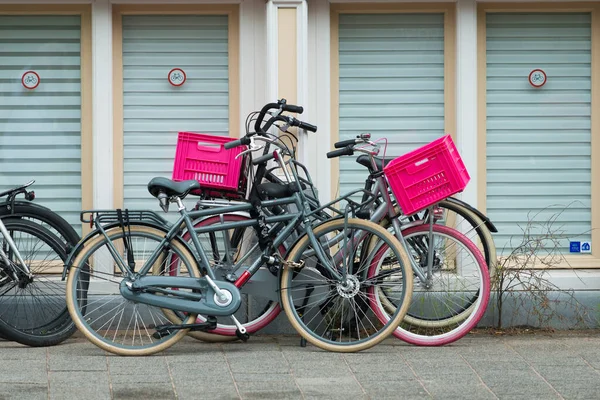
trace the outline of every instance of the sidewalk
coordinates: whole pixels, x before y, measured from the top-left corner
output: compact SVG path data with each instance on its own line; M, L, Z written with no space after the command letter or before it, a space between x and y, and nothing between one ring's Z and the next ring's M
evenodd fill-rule
M301 349L298 337L268 336L252 337L248 343L207 344L187 337L168 350L155 356L140 358L118 357L100 350L79 335L58 346L47 348L30 348L9 342L0 342L0 399L217 399L383 399L600 399L600 331L503 336L484 334L470 335L451 345L440 348L417 348L392 338L365 352L345 355L324 352L310 345Z

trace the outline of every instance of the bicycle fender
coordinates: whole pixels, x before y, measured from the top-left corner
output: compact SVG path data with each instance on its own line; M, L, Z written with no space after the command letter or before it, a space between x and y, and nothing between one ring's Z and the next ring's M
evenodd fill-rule
M450 197L445 200L453 202L462 206L469 209L470 211L474 213L484 222L486 226L491 232L495 233L499 232L495 226L487 216L478 209L463 201L454 197Z
M74 260L82 249L86 246L87 242L103 234L97 229L95 229L79 241L72 249L68 249L68 255L63 266L62 280L64 281ZM136 225L141 225L151 227L161 231L167 234L169 230L159 224L143 221L136 221ZM179 239L186 248L192 255L194 253L186 241L183 240L181 233L177 235L173 239ZM114 222L103 226L103 230L108 230L122 225L118 222Z
M52 211L51 209L38 203L31 201L16 200L14 203L15 206L21 205L25 205L30 207L34 207L45 210L46 211ZM4 200L0 205L0 216L9 215L10 215L14 212L12 210L8 211L8 203ZM16 213L15 217L19 217L18 213L17 215Z

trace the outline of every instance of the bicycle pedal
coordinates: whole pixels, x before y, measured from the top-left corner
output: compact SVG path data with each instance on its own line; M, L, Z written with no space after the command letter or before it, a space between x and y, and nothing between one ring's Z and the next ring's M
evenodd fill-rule
M243 341L243 342L247 342L250 337L251 336L247 333L243 333L243 334L238 330L240 329L236 329L236 335L238 338L239 339Z
M206 322L202 323L192 324L186 325L183 327L190 327L192 332L193 331L204 331L202 332L210 331L216 329L217 325L217 321L215 317L213 316L209 316Z

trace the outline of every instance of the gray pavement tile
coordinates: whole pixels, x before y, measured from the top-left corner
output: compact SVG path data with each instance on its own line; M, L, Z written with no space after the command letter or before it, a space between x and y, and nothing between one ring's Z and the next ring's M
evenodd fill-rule
M599 395L600 389L600 383L592 384L583 385L577 382L560 382L552 385L564 398L571 400L572 399L579 399L584 400L593 399L597 399Z
M521 393L511 393L507 394L499 393L495 393L499 400L533 400L531 399L540 400L556 400L561 398L554 393L542 393L538 394L528 393L523 394Z
M289 373L278 374L268 373L234 373L234 379L237 383L246 382L260 382L264 383L275 382L289 383L290 382L294 383L295 381L294 377Z
M116 383L149 384L171 384L171 377L167 374L155 375L157 374L146 374L144 368L136 368L138 369L132 370L130 374L123 374L117 375L111 374L110 379L112 383Z
M108 355L109 353L101 349L90 342L86 340L82 341L74 341L68 344L64 342L58 345L49 347L46 348L50 357L54 355L59 355L64 356L68 355L85 357L89 357L98 356L100 357Z
M238 382L238 389L240 394L243 399L263 399L267 398L271 399L290 398L302 398L302 394L293 380L292 382Z
M291 373L297 378L306 378L326 376L337 377L342 377L349 376L350 370L346 363L342 360L335 362L329 362L325 361L319 362L296 362L291 364Z
M21 400L25 399L30 400L35 400L42 399L47 400L48 396L48 387L47 382L45 385L37 384L30 384L13 383L9 384L0 384L0 399L5 400Z
M52 371L107 371L107 362L105 356L82 357L78 356L58 355L50 355L48 362L48 369Z
M362 398L366 397L361 388L354 378L349 376L343 377L330 377L325 375L317 378L297 378L296 381L302 392L306 396L321 396L335 398L341 398L344 396L350 396L353 398Z
M597 370L600 370L600 354L599 356L591 355L583 355L582 358L593 368Z
M229 385L224 385L208 384L204 382L200 384L193 380L191 380L184 383L176 383L175 388L178 400L186 400L188 399L193 400L204 399L211 400L215 399L220 400L229 400L240 399L235 387L233 384Z
M493 373L498 371L511 370L515 371L522 370L530 370L531 368L527 362L520 358L512 360L507 361L507 360L498 361L494 360L469 360L468 363L470 366L478 372L489 373Z
M151 362L148 362L148 358L144 357L109 357L110 376L112 382L132 383L153 382L159 383L170 382L170 373L165 359L157 357L151 358Z
M566 381L573 382L587 382L591 380L600 380L600 375L592 368L586 365L582 366L553 366L542 365L540 366L534 366L535 370L553 385L556 382L562 382Z
M429 393L435 398L452 399L450 398L461 399L494 399L497 397L485 385L472 380L468 381L439 379L433 380L423 380L422 382Z
M174 390L171 384L147 384L141 385L133 383L116 383L112 382L112 395L114 400L143 399L159 399L163 400L172 399L176 399Z
M5 385L1 383L19 383L42 384L48 384L48 379L46 361L45 355L44 358L40 360L25 360L21 361L15 360L3 360L0 364L0 387Z
M386 371L375 370L371 371L354 372L354 375L361 384L366 383L372 381L384 382L388 382L396 380L408 380L415 379L414 375L411 370Z
M502 379L492 383L484 380L484 381L489 388L498 396L529 396L530 399L543 397L544 398L557 398L556 392L546 383L541 380L536 381L525 379L518 380L510 379Z
M46 358L47 350L43 347L30 347L13 342L1 342L0 349L0 360L38 360Z
M49 399L110 399L110 388L107 373L98 371L90 372L56 371L49 371Z
M260 354L272 352L280 352L281 348L277 342L262 343L250 342L250 341L245 343L241 342L232 342L222 343L221 346L222 350L229 356L234 357L237 355L257 353Z
M201 364L190 362L176 362L170 362L171 374L176 384L183 383L193 383L196 387L199 380L206 382L210 382L210 384L221 386L233 385L233 380L228 365L225 363L219 363L215 364L211 363L207 364Z
M476 374L468 364L464 362L459 362L455 361L450 363L423 361L419 362L411 362L411 366L416 374L420 377L424 379L434 380L438 377L460 377L460 379L476 379Z
M316 391L316 394L312 392L304 393L304 399L311 400L349 400L366 400L370 397L362 392L358 392L350 393L343 391L343 388L332 387L330 392L325 393ZM342 392L336 392L336 390L340 390L341 388Z
M286 360L291 364L295 362L301 361L312 362L335 362L343 360L343 354L339 353L329 352L325 352L317 351L319 352L305 351L293 351L286 348L282 348L282 353Z
M389 380L385 381L377 379L360 381L363 388L366 391L367 395L374 399L385 398L408 399L416 398L427 399L431 398L423 386L415 379L402 379L400 378L396 380Z

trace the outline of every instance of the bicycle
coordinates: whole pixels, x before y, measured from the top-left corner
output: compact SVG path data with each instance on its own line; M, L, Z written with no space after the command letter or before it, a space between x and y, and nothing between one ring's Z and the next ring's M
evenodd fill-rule
M438 316L434 319L423 311L419 316L413 310L404 320L422 331L427 328L436 330L447 329L447 325L458 324L456 330L432 335L415 334L406 327L400 328L395 332L396 336L411 343L423 345L435 345L446 344L457 340L469 332L481 318L486 309L490 291L489 276L486 263L480 257L478 249L466 238L457 231L438 226L430 228L429 225L440 219L438 212L429 207L425 213L433 217L433 221L429 218L421 220L414 218L407 223L394 225L390 220L397 222L399 214L397 206L391 199L389 189L381 171L377 169L379 160L375 157L376 151L367 152L366 159L369 163L359 157L358 162L369 167L371 173L363 190L363 206L359 208L357 214L360 218L369 219L393 230L399 240L403 241L403 235L408 235L413 248L419 250L418 240L413 237L425 236L425 229L432 236L434 230L436 235L459 244L474 260L479 278L479 289L466 301L466 305L454 310L448 315ZM240 270L257 247L256 241L246 246L242 253L245 257L234 261L229 254L246 235L242 232L236 232L219 240L212 236L207 240L212 246L214 258L213 263L224 279ZM249 332L253 333L267 326L281 311L276 299L268 295L269 290L252 290L248 288L247 295L262 296L267 301L265 305L257 308L261 313L255 318L250 318L244 325ZM285 187L291 182L284 182L264 167L258 167L255 181L260 182L264 176L272 182L259 184L257 191L262 193L264 198L279 198L285 191ZM271 103L261 110L255 124L255 131L265 134L269 127L277 120L285 122L285 126L301 126L314 128L309 124L275 112L265 126L261 127L262 122L269 109L278 106ZM217 341L234 340L237 327L232 325L218 324L217 328L210 333L200 332L191 333L195 338L207 341ZM421 257L428 265L412 265L414 274L423 282L432 279L434 258L431 253ZM318 198L308 196L316 220L325 221L332 219L332 215L320 211L328 208L339 214L332 206L340 200L335 200L319 208ZM197 221L195 227L204 227L225 221L244 221L252 216L224 214L219 220L212 218ZM219 250L216 245L220 241L227 241L225 254L231 259L219 259ZM220 203L217 199L199 201L196 208L211 207ZM332 157L348 154L354 151L346 148L328 153ZM354 145L369 142L367 136L352 140ZM267 282L271 278L268 271L264 271L260 282ZM310 188L313 188L312 181L300 178L300 182ZM483 223L476 222L476 230L485 231ZM285 213L284 209L276 210L272 206L273 215ZM238 144L251 144L251 140L239 139ZM385 309L391 309L391 302L384 301ZM190 234L183 233L183 240L190 240ZM269 147L265 146L263 154L268 154ZM476 221L477 216L471 215L471 221ZM427 270L428 278L420 271ZM340 142L345 147L351 144L344 142ZM296 164L295 159L291 158L289 162ZM492 241L491 250L496 251ZM261 288L269 287L263 283ZM376 190L370 193L374 185ZM451 203L450 207L458 208Z
M26 189L35 182L31 181L26 184L0 193L0 197L7 200L0 204L0 301L8 303L0 306L0 334L5 338L30 346L49 346L58 344L70 337L76 329L68 313L63 289L57 277L60 276L60 268L66 259L68 248L79 242L79 236L70 224L57 214L45 207L34 203L35 193ZM20 194L24 194L25 201L16 199Z
M412 296L412 271L405 267L409 262L406 252L391 234L375 223L348 217L355 205L346 196L340 197L350 201L342 218L312 225L311 216L323 209L311 210L299 183L295 163L288 170L282 160L286 152L279 149L251 161L260 168L273 159L292 181L276 200L260 200L255 189L249 202L188 212L182 199L202 188L196 180L178 182L158 177L149 182L148 189L166 213L171 202L177 205L180 218L172 225L150 210L82 210L81 220L96 227L71 253L65 264L63 276L67 275L67 307L77 327L91 342L107 351L122 355L149 355L163 350L174 344L191 330L210 331L217 327L217 317L231 319L240 338L247 339L247 332L234 315L241 303L240 289L250 282L262 267L277 271L280 277L276 293L280 293L283 308L292 326L309 342L325 350L347 352L361 351L374 346L394 331L406 313ZM197 233L221 231L238 227L253 227L258 235L261 254L243 274L230 281L217 279L205 250L196 235L191 235L192 247L179 236L182 227ZM379 272L386 261L397 264L394 282L388 282L398 300L397 307L391 314L375 321L365 320L365 309L375 305L374 297L380 282ZM228 214L235 212L248 212L256 215L250 221L225 223L205 228L195 228L191 219ZM283 258L277 249L299 227L302 232ZM158 242L136 256L133 248L133 237ZM294 205L298 211L269 217L264 210L272 207ZM303 291L316 298L317 309L307 310L306 298L295 299L295 294ZM302 112L302 107L276 103L281 111ZM268 227L272 223L283 223L276 234ZM229 148L244 144L238 140L225 144ZM130 320L125 329L119 329L123 317ZM133 310L127 315L124 308L133 303ZM100 265L103 254L109 261L108 265ZM206 316L205 321L197 322L197 314ZM312 278L326 283L310 283ZM140 322L147 315L150 322ZM99 295L106 288L106 296Z

